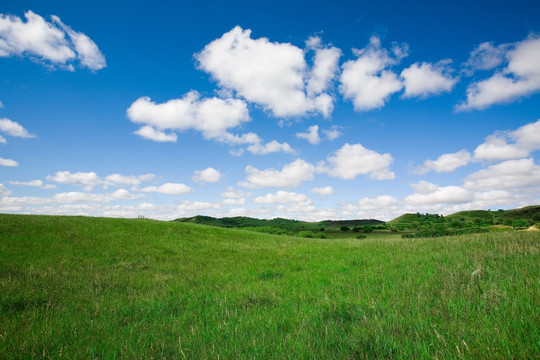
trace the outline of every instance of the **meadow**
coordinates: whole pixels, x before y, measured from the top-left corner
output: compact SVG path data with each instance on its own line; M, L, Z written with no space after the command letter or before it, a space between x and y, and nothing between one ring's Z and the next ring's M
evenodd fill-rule
M153 358L196 359L370 359L374 358L419 359L477 359L540 358L540 231L508 231L424 239L369 235L365 238L311 239L177 222L163 222L150 220L16 215L0 215L0 358L111 359Z

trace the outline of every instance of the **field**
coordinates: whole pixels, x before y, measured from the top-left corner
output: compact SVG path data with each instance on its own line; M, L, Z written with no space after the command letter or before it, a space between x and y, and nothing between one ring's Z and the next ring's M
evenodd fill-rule
M267 234L178 222L160 222L151 220L9 215L0 215L0 357L74 359L107 358L267 359L396 358L481 359L540 358L540 231L510 231L428 239L372 236L366 238L312 239Z

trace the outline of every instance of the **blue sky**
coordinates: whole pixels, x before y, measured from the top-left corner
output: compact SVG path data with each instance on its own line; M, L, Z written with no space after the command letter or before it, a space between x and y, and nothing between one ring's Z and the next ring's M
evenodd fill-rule
M0 4L0 212L132 217L168 219L191 215L277 217L313 220L348 218L373 218L388 220L407 212L453 213L459 210L513 208L540 203L540 5L535 1L445 2L360 1L258 2L113 2L18 1Z

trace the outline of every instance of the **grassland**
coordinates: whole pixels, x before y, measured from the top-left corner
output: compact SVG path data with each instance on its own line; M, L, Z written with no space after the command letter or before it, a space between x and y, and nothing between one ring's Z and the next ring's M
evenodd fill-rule
M0 358L110 359L133 358L241 359L424 358L525 359L540 358L540 232L514 231L429 239L407 239L373 236L363 239L308 239L183 223L146 220L8 215L0 215Z

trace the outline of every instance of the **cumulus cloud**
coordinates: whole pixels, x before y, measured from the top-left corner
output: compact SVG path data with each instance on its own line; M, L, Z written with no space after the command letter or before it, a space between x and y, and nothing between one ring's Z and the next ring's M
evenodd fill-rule
M485 191L496 190L512 190L515 192L522 188L536 188L537 190L540 185L540 166L536 165L531 157L527 159L509 160L487 167L468 176L464 180L464 187L468 189Z
M3 132L10 136L24 138L35 138L35 135L31 134L18 123L6 118L2 118L0 121L0 132Z
M40 16L28 10L25 14L26 22L16 16L0 14L0 57L26 56L55 67L72 70L74 61L78 59L81 66L94 70L99 70L106 66L105 59L95 43L85 34L75 31L63 24L57 16L52 16L53 22L47 22Z
M313 69L308 69L303 50L289 43L272 42L266 38L251 39L251 30L237 26L230 31L205 46L203 50L195 55L199 63L199 68L211 74L221 87L235 91L237 95L249 101L260 105L277 117L301 116L310 113L320 113L327 117L333 109L332 99L325 91L336 71L338 59L341 53L337 48L321 46L320 41L314 40L309 41L310 46L315 52L315 57Z
M360 50L353 49L354 53L358 58L355 60L349 60L342 65L342 71L340 79L341 84L339 88L344 97L353 101L355 110L362 111L381 108L392 94L401 90L403 86L395 73L387 68L398 63L401 59L407 55L407 46L394 44L392 49L392 53L381 47L381 42L378 37L374 36L370 40L370 44L365 48Z
M180 195L189 193L194 190L190 187L181 183L166 183L160 186L150 186L139 189L143 192L159 193L163 194Z
M416 188L418 192L407 196L404 200L405 203L410 205L455 204L464 203L473 200L474 194L470 191L462 187L456 186L452 186L440 187L437 185L425 182L418 184L413 184L413 188Z
M70 27L66 25L56 16L51 16L52 20L62 29L63 29L68 36L77 55L78 60L80 61L81 65L93 70L99 70L105 67L106 65L105 57L101 52L98 47L88 36L81 32L74 31Z
M419 97L424 98L432 95L436 95L445 92L450 92L458 80L451 76L448 66L450 61L441 61L440 63L434 64L424 62L422 63L415 63L402 71L400 76L403 80L403 84L405 88L403 97L407 98L414 97Z
M261 142L257 142L248 146L246 150L254 154L262 155L270 153L279 152L294 154L295 152L293 148L287 143L279 143L276 139L265 144Z
M330 195L334 195L335 193L334 189L330 186L325 186L327 187L316 187L310 190L310 192L325 196Z
M165 133L164 131L156 130L154 127L146 125L147 126L143 126L136 131L134 133L144 138L158 142L177 142L177 135L174 133Z
M437 160L426 160L422 166L416 171L419 174L424 174L432 170L438 173L445 172L451 172L455 170L460 167L464 166L470 163L472 159L471 155L467 150L462 150L455 153L444 154L438 157Z
M229 129L239 127L242 123L250 120L246 104L242 100L232 99L210 98L202 99L197 91L191 91L182 98L170 100L164 103L157 104L147 97L142 97L135 101L127 110L127 116L132 122L145 125L146 130L139 130L139 135L158 141L173 141L177 136L173 134L164 134L163 130L178 131L195 130L201 132L205 138L229 142L233 139L227 133Z
M340 131L335 128L331 128L333 129L326 130L322 130L322 131L326 136L329 140L334 140L338 138L338 137L342 135Z
M303 206L311 205L312 201L306 195L293 192L288 192L279 190L275 193L271 193L264 196L260 196L253 199L253 202L261 204L297 204Z
M139 185L143 182L147 182L153 180L156 176L153 174L145 174L136 176L132 175L110 174L103 179L94 172L82 172L72 173L69 171L59 171L54 174L46 177L47 180L56 182L62 184L66 184L83 187L84 191L91 191L96 186L102 186L106 188L110 186L118 186L131 185L135 186Z
M314 180L315 166L301 159L298 159L293 162L284 166L281 170L272 169L260 170L250 165L247 166L245 170L247 174L246 181L238 183L241 186L247 188L278 187L285 188L294 188L304 181Z
M57 182L57 183L73 185L78 186L82 186L86 191L90 191L97 185L101 184L101 180L98 175L94 172L82 172L72 173L69 171L59 171L52 175L47 176L46 180Z
M0 166L11 167L18 167L19 165L17 161L11 159L1 158L0 156Z
M315 145L320 143L320 137L318 132L319 128L318 125L314 125L309 127L306 133L298 133L295 135L299 138L305 139L311 144Z
M326 171L331 177L338 177L347 180L351 180L360 175L367 175L371 178L379 180L387 180L395 178L395 174L388 169L393 161L392 155L388 154L380 154L374 151L367 149L360 144L354 144L350 145L348 143L327 158L330 166Z
M501 131L491 135L486 138L485 142L478 146L474 152L474 158L477 160L496 161L521 158L529 156L531 152L535 151L540 149L540 120L527 124L513 131Z
M56 188L56 185L50 184L44 184L42 180L32 180L27 182L17 181L10 181L10 184L20 186L35 187L43 189L51 189Z
M215 183L219 181L221 177L221 173L217 170L211 167L208 168L203 170L197 170L192 177L193 182L203 183L204 182Z
M527 39L511 44L505 44L496 48L490 45L481 44L488 50L483 51L476 49L477 53L484 54L479 56L481 60L470 60L474 65L477 61L477 67L491 68L506 62L506 67L496 70L492 76L484 80L471 83L467 89L467 99L456 107L457 110L484 109L494 104L507 103L536 92L540 90L540 50L540 36L532 33Z
M506 44L495 46L490 42L484 42L472 51L468 60L464 64L464 70L468 75L472 75L476 70L490 70L495 68L502 64L504 60L505 54L508 49L508 44Z

